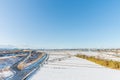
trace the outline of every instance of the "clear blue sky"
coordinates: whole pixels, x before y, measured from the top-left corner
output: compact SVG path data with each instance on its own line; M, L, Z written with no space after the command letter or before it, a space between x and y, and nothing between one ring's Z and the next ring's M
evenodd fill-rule
M120 48L120 0L0 0L0 45L14 45L20 47L42 48Z

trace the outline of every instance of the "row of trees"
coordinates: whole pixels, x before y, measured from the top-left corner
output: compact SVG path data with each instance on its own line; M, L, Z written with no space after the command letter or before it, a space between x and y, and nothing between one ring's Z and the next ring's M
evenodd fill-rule
M88 56L79 54L75 55L80 58L86 59L90 61L94 62L103 66L104 66L115 69L120 69L120 62L116 61L108 60L97 58L94 56Z

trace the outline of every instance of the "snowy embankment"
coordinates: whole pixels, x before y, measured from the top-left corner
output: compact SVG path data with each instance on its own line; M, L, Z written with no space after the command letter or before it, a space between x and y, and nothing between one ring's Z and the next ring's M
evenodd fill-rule
M49 60L52 60L53 59L57 61L50 62L48 61L48 64L44 65L31 79L32 80L120 80L120 75L119 77L120 71L118 70L117 70L106 68L91 62L86 60L82 59L72 56L70 57L66 57L66 54L66 52L61 52L65 54L65 56L61 55L50 55L50 59ZM60 58L61 57L61 60L57 60L56 58ZM60 52L53 52L57 54ZM65 57L67 58L66 59L62 59L64 57Z
M5 78L10 77L14 75L10 70L6 71L0 71L0 80L4 80Z
M116 61L120 61L120 53L117 54L113 52L93 52L89 51L87 52L81 52L77 53L80 54L88 56L93 56L97 57L101 59L111 60Z
M11 66L15 63L21 59L22 58L16 57L0 57L0 80L6 80L6 78L8 78L14 75L14 74L10 69Z

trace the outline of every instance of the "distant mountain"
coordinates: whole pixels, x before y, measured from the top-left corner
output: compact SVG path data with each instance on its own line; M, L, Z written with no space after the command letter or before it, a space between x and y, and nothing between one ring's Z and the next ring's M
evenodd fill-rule
M0 45L0 49L12 49L17 48L15 46L11 45Z

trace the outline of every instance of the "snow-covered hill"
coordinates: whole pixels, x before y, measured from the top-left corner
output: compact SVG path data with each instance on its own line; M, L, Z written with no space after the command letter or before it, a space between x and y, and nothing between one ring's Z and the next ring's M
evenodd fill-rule
M49 63L45 65L30 79L33 80L120 80L120 75L119 77L120 71L118 70L117 70L106 68L91 62L86 60L82 59L72 56L71 57L67 54L66 56L66 52L51 52L55 54L51 54L50 52L50 58L48 62ZM55 55L56 54L58 55ZM63 55L60 55L61 54Z

